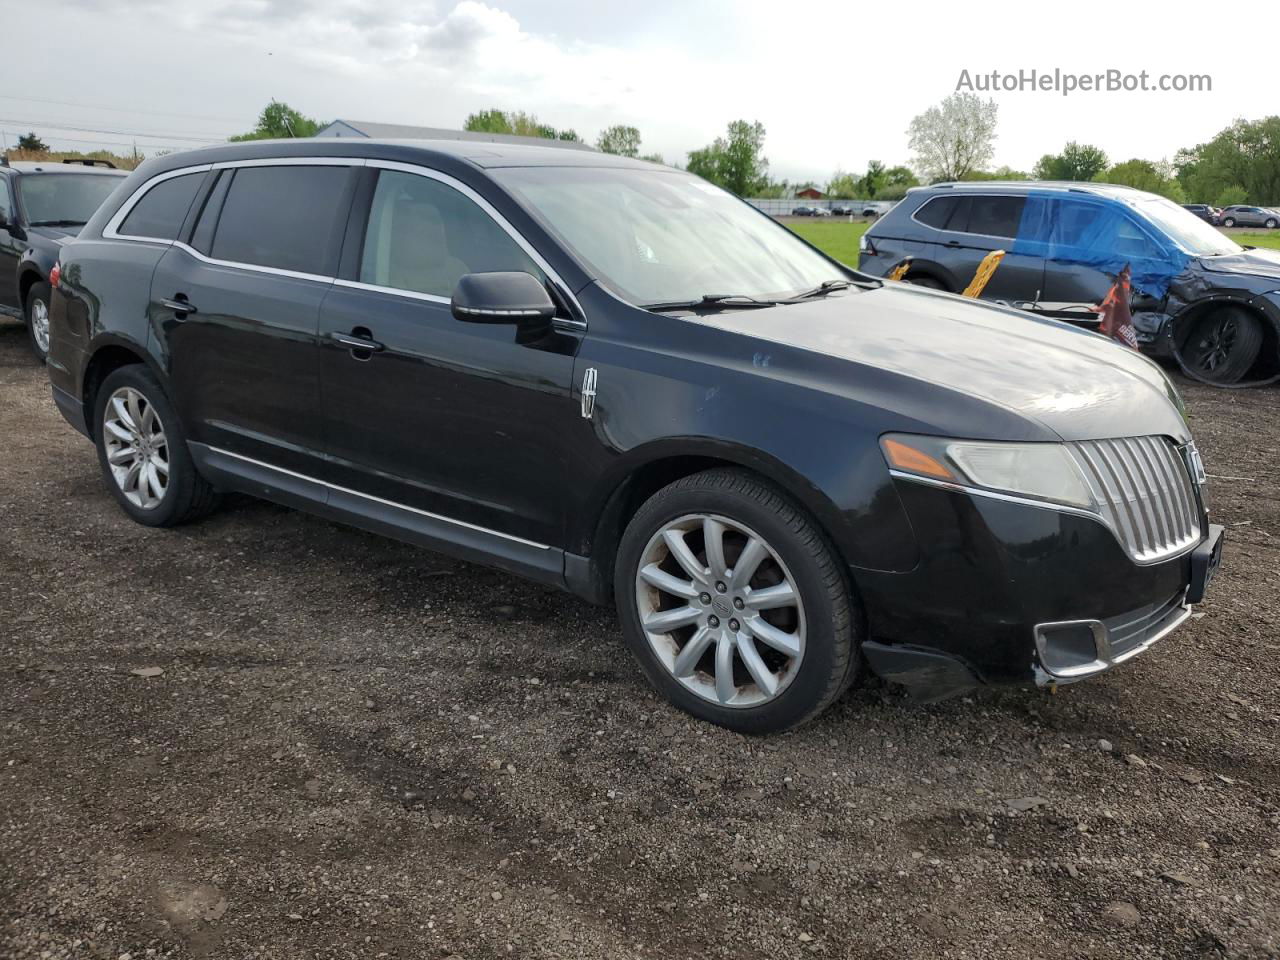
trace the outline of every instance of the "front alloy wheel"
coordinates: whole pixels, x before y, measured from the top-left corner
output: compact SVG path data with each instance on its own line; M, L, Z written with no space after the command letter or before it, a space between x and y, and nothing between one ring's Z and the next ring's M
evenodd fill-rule
M747 734L779 732L808 721L836 700L859 675L861 619L842 564L810 514L780 488L745 470L725 467L686 476L653 494L632 516L619 543L614 572L614 592L624 637L652 685L676 706L697 717Z
M755 707L779 697L798 672L805 653L805 610L793 577L766 539L746 526L722 516L690 513L669 523L652 536L644 552L636 579L636 601L645 634L658 661L687 689L706 700L731 708Z
M149 510L159 506L167 492L170 472L168 443L163 424L153 404L135 388L126 386L113 391L106 404L103 422L103 440L111 475L126 500L140 509Z

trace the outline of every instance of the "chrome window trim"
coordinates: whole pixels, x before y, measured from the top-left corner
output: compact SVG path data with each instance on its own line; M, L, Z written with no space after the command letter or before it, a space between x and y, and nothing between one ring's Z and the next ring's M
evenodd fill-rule
M1111 524L1097 513L1077 507L974 487L935 478L926 477L891 468L889 472L892 477L969 495L1040 508L1093 520L1103 527L1115 537L1120 548L1125 551L1123 540ZM1174 560L1192 551L1204 539L1203 532L1196 540L1175 552L1145 561L1136 559L1125 550L1130 561L1139 566L1149 566Z
M263 265L217 259L206 255L182 241L170 241L170 246L176 247L205 264L310 281L330 285L334 283L335 278L327 275L319 275Z
M103 237L107 239L157 243L169 246L175 242L173 238L161 238L119 234L118 230L128 215L142 198L155 186L168 180L187 175L207 172L212 168L213 164L203 164L181 168L158 175L148 180L132 194L110 219L103 229Z
M467 529L507 540L540 550L552 550L551 546L495 530L375 496L321 480L317 478L268 463L220 448L209 445L208 449L219 454L339 492Z
M158 174L139 187L109 220L103 231L104 239L176 246L206 264L332 284L351 289L360 289L429 302L449 304L449 298L414 291L382 286L325 275L318 275L249 263L216 259L204 254L182 241L120 234L117 229L132 209L151 188L166 180L189 174L244 167L287 166L333 166L366 167L391 170L433 179L455 189L480 207L544 272L581 317L587 315L571 288L532 245L481 195L457 178L427 167L405 162L356 157L306 156L223 161L189 166ZM587 321L575 318L556 318L553 322L555 326L580 331L587 330Z

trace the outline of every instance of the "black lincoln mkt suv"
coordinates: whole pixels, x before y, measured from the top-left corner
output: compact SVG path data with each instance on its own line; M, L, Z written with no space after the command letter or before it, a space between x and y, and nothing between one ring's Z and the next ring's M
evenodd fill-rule
M147 161L63 251L51 312L50 372L55 400L69 423L95 441L106 485L132 519L155 527L181 524L213 508L219 490L246 492L565 588L596 603L615 599L623 635L652 683L678 707L746 733L784 730L823 711L867 668L929 700L997 682L1057 685L1097 674L1146 649L1187 619L1217 565L1222 529L1207 522L1203 471L1175 389L1152 361L1086 330L923 288L875 279L833 261L746 204L688 173L636 160L550 146L452 141L317 140L236 144Z

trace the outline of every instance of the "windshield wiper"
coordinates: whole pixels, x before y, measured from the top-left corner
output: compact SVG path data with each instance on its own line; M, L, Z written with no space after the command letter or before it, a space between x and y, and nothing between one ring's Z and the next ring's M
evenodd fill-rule
M32 221L30 226L84 226L87 221L64 219L59 220L50 220Z
M684 309L696 309L710 307L728 309L776 306L779 301L758 299L747 295L727 294L707 294L698 299L647 303L639 305L644 309L657 312Z

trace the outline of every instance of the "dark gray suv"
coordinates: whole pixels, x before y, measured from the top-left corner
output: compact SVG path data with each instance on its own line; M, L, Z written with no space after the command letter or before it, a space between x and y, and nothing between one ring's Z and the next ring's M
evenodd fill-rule
M872 226L860 239L860 270L881 277L909 259L907 282L955 293L964 289L985 257L996 249L1006 253L981 296L1040 315L1096 327L1099 304L1125 265L1131 269L1134 319L1140 346L1152 354L1176 358L1189 374L1218 384L1269 378L1280 372L1280 252L1245 248L1175 203L1153 194L1111 184L1028 182L943 183L909 191L906 198Z

